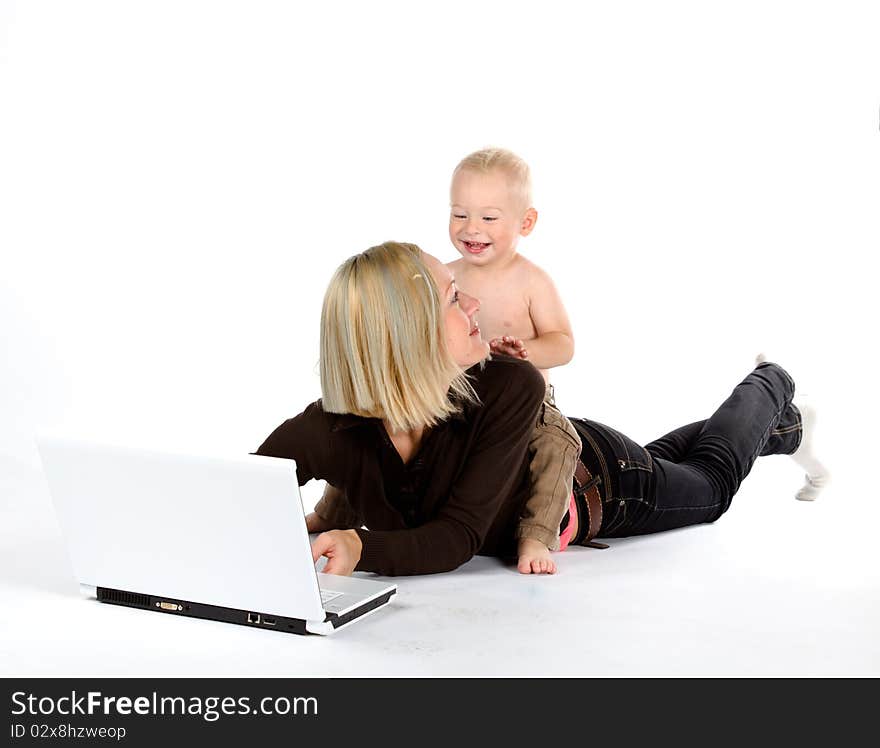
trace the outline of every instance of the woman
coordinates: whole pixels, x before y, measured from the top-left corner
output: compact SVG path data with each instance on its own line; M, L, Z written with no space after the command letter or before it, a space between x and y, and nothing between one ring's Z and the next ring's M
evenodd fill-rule
M475 555L506 555L516 550L513 531L528 493L526 446L546 388L542 377L529 362L501 356L490 359L475 318L480 302L457 288L449 268L414 245L388 242L349 259L337 270L326 292L322 313L320 374L323 398L279 426L260 447L256 454L296 459L299 485L315 477L336 488L332 503L324 499L307 519L308 530L321 532L313 544L313 558L328 557L324 572L345 575L358 570L390 575L432 573L454 569ZM593 538L640 534L716 520L724 512L758 454L794 454L802 442L803 426L799 412L791 403L795 385L784 369L762 361L708 421L690 424L644 447L600 423L572 418L582 440L582 461L590 473L563 527L574 543L587 543ZM818 487L823 470L804 446L796 456Z

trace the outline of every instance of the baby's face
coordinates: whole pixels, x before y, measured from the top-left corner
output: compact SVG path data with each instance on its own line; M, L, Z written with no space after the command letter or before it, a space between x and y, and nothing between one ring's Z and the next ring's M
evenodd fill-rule
M450 238L456 248L469 263L481 266L502 263L515 253L519 237L529 232L531 224L526 217L527 209L521 205L505 174L499 171L482 173L463 169L455 176L451 188L451 206L449 226Z

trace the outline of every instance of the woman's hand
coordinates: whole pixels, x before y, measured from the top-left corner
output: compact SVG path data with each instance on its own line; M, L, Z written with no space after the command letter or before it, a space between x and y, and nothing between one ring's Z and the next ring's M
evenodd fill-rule
M307 532L312 533L318 533L333 529L332 524L327 520L321 517L316 512L311 512L306 517Z
M316 564L320 557L326 556L328 560L326 566L322 569L323 573L348 576L352 574L361 557L362 545L360 538L355 530L332 530L320 534L311 546L313 559Z

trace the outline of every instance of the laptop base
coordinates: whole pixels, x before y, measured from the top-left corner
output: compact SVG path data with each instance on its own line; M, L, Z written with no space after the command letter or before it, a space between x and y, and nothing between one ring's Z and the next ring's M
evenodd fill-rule
M96 587L96 594L98 601L111 604L174 615L212 620L277 631L286 633L303 634L310 633L309 621L259 612L242 610L182 600L102 587ZM388 592L342 615L327 613L324 621L320 627L323 634L333 631L387 603L394 591Z

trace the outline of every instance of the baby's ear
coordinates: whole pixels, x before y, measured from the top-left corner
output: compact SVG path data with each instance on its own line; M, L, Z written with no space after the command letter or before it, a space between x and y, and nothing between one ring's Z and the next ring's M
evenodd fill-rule
M538 219L538 214L536 210L530 207L526 212L521 223L520 235L525 236L529 235L533 229Z

